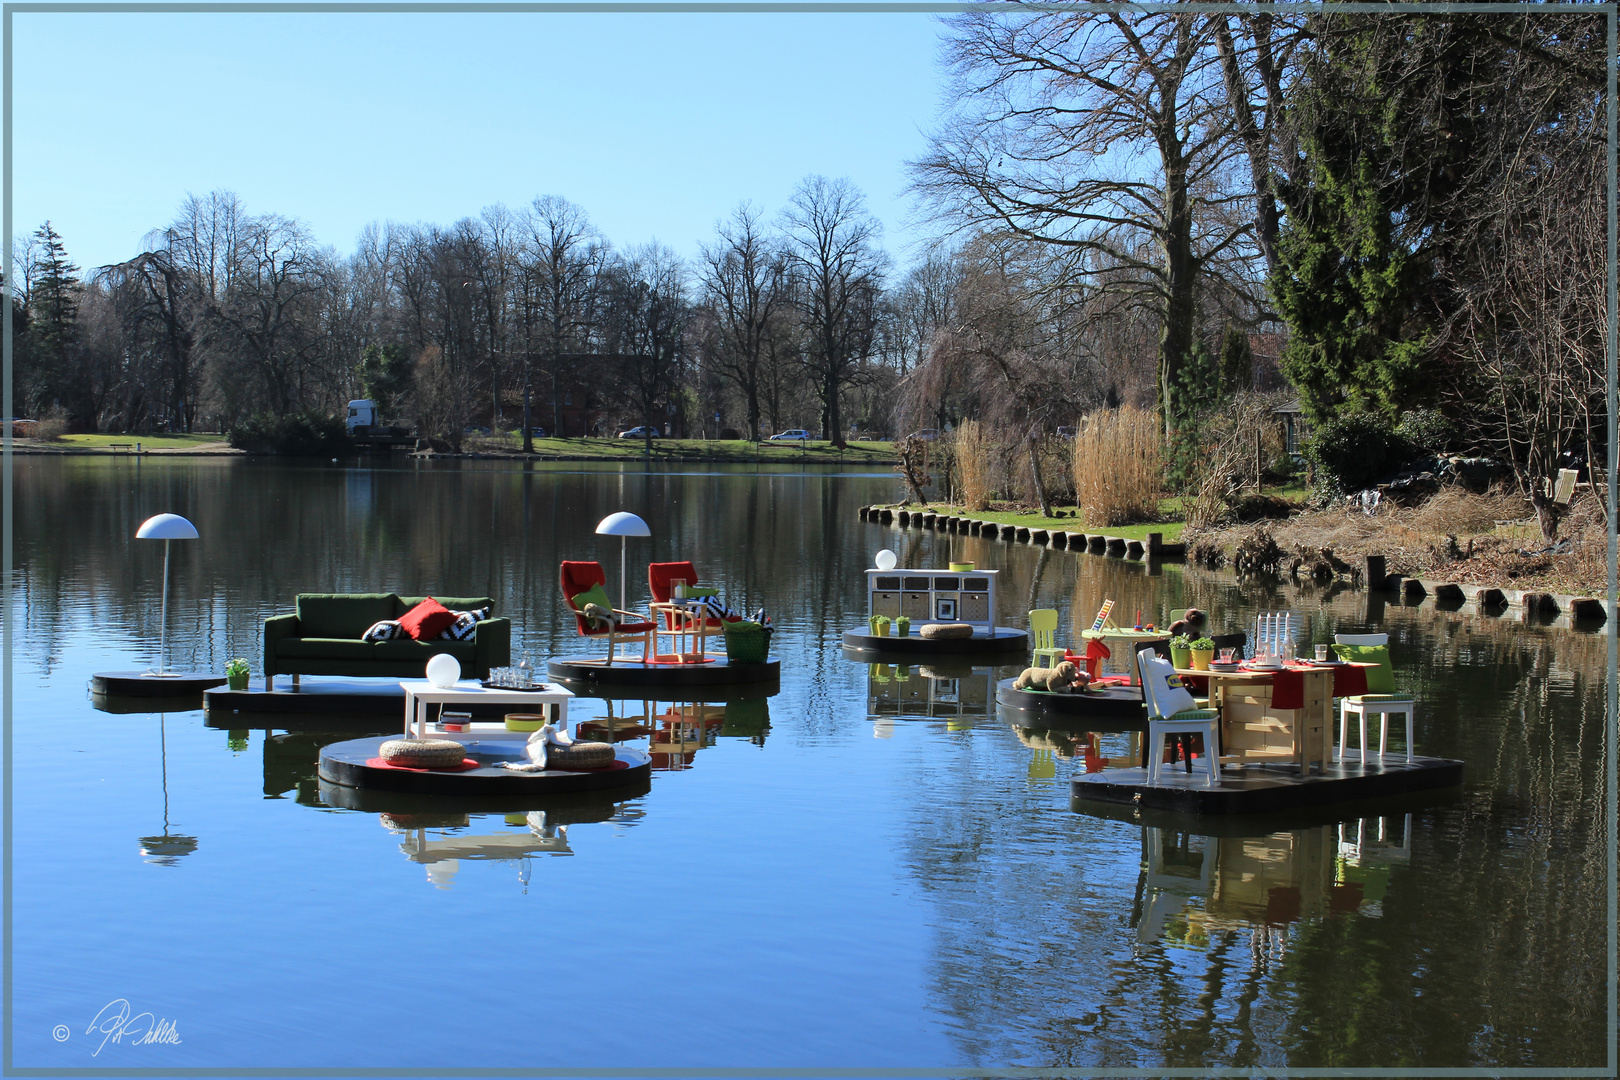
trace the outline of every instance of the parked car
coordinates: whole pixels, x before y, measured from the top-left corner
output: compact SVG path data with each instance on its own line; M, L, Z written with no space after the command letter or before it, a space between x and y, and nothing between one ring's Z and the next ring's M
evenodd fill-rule
M547 436L547 430L543 427L536 426L531 428L530 431L531 436L535 438L543 438Z
M930 428L925 428L914 432L907 437L929 442L935 441L940 437L940 433L938 429Z
M660 431L654 426L643 425L618 432L617 438L624 439L655 438L660 437Z
M791 429L781 433L771 436L769 441L809 441L812 437L810 433L804 429Z
M469 435L487 435L491 434L491 429L487 427L478 425L470 425L464 428L464 434Z

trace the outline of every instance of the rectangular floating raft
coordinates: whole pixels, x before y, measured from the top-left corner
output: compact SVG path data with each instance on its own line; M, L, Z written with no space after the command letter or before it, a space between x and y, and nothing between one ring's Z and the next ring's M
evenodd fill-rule
M1148 785L1146 768L1109 769L1072 778L1070 795L1076 799L1110 803L1122 803L1182 813L1220 815L1269 813L1344 801L1379 798L1461 785L1463 761L1418 756L1411 762L1394 758L1370 762L1364 767L1352 756L1350 760L1325 764L1321 770L1302 777L1293 762L1251 764L1241 768L1223 767L1220 783L1209 786L1200 762L1189 775L1181 763L1161 768L1159 785Z

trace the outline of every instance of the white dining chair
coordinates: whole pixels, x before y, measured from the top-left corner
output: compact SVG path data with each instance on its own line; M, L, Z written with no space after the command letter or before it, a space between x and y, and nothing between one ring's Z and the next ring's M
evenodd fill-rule
M1359 722L1359 759L1364 765L1368 760L1368 714L1381 716L1378 760L1382 762L1386 754L1390 716L1404 715L1406 740L1406 762L1413 760L1415 698L1411 695L1395 693L1368 694L1342 698L1340 705L1340 728L1336 759L1342 762L1345 756L1349 720L1353 714ZM1388 646L1388 635L1383 633L1366 634L1335 634L1335 643L1341 645Z
M1203 737L1206 784L1212 786L1220 781L1219 745L1219 714L1217 710L1196 708L1193 696L1181 683L1171 663L1159 657L1151 647L1138 652L1140 679L1149 716L1147 751L1149 785L1157 785L1161 771L1166 736L1182 734L1199 734Z

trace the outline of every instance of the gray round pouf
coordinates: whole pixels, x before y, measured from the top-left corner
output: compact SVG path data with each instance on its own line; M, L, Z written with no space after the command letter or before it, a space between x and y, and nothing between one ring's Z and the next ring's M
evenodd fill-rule
M921 627L919 631L919 637L930 640L967 639L973 636L973 628L971 624L961 623L949 624L931 623Z
M570 769L592 769L609 767L615 760L615 752L612 744L600 742L577 742L569 746L552 746L547 748L547 768Z
M384 742L379 749L378 756L389 765L410 768L444 768L458 766L466 759L466 748L462 743L452 740L420 739L403 739Z

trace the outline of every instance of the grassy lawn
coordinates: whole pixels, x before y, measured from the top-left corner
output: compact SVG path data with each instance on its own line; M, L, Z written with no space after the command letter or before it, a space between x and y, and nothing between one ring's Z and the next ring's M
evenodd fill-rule
M149 435L103 434L68 434L61 436L58 440L40 445L74 448L104 448L112 444L139 444L144 449L177 449L192 448L214 444L225 445L225 438L223 434L204 433L200 434Z
M827 442L763 442L758 444L745 440L659 439L652 441L652 459L662 461L685 461L728 460L791 463L804 461L816 463L855 462L887 465L893 462L892 442L851 442L847 450L841 451ZM535 438L532 445L537 456L594 457L605 459L638 459L643 457L645 446L643 440L590 438ZM485 450L515 452L522 450L522 438L515 432L496 436L470 437L464 440L463 448L470 451Z

